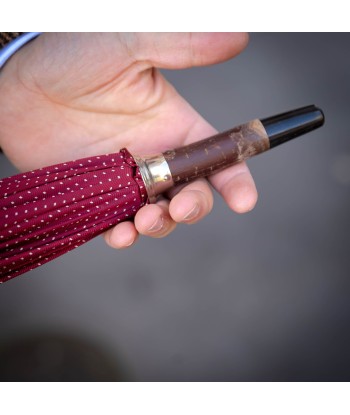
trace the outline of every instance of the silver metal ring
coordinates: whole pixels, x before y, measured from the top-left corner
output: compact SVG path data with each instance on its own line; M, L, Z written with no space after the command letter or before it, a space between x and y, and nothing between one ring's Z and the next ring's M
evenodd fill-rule
M168 164L163 155L164 154L157 154L157 155L141 157L133 156L138 166L147 191L148 197L151 203L154 203L159 195L174 186L174 184Z

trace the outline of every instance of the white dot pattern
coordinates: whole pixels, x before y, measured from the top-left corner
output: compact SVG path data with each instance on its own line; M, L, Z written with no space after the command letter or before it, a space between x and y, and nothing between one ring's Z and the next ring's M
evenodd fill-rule
M118 153L92 157L35 170L0 180L0 283L7 281L30 270L42 265L90 240L120 222L132 219L138 210L148 202L146 190L136 163L128 151L124 149Z

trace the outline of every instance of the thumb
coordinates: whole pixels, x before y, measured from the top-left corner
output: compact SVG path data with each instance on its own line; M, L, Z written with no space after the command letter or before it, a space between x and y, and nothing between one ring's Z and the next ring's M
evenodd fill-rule
M246 47L249 39L247 33L143 33L136 36L136 40L131 47L136 59L142 61L149 61L156 67L170 69L176 69L213 64L225 61L237 55Z

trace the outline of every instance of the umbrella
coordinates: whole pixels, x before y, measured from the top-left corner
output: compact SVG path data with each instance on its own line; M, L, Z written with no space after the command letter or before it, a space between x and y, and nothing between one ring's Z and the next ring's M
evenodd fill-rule
M44 264L90 240L121 221L131 220L139 209L147 203L155 201L158 195L175 185L209 175L322 125L324 119L322 111L313 106L309 106L262 120L257 119L217 135L181 148L153 156L142 158L133 157L125 148L114 154L95 156L42 168L0 180L0 282L4 282Z
M133 217L137 210L147 202L147 194L140 173L133 158L125 149L119 153L93 157L67 163L63 163L7 178L0 181L0 192L2 196L0 203L1 215L0 258L1 279L5 274L7 279L21 274L45 263L86 242L100 233L122 221Z

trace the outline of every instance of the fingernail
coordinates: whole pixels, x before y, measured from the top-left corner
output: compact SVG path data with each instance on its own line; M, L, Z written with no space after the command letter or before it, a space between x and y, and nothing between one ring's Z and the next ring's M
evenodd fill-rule
M200 209L198 204L196 204L186 215L183 219L185 221L190 221L194 219L198 214Z
M134 244L135 240L136 239L133 239L128 243L123 246L127 248L128 247L129 247Z
M118 249L126 249L132 246L134 242L134 239L131 243L123 244L118 247Z
M156 232L160 231L163 227L164 223L164 219L162 216L158 218L154 223L148 230L150 232Z
M123 240L118 239L115 244L115 247L119 249L124 249L129 247L134 244L134 243L136 240L136 238L133 238L131 241L128 237L127 239L121 239Z

